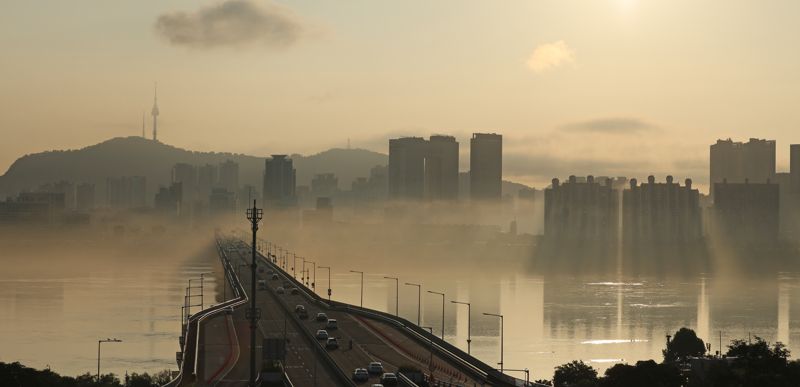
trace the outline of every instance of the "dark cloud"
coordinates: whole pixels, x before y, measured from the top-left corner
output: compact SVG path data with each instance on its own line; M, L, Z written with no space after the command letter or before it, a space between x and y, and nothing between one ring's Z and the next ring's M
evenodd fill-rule
M635 118L605 118L564 125L560 129L564 131L571 132L595 133L610 134L626 134L650 131L658 128L657 126Z
M200 48L209 48L229 46L259 45L274 48L286 47L293 44L303 35L304 27L289 10L275 5L259 5L247 0L228 0L221 3L203 8L194 12L175 12L162 15L157 19L155 26L157 33L173 45Z

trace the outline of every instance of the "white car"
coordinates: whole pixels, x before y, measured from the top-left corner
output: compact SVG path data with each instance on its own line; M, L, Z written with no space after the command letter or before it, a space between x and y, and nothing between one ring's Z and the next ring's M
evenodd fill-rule
M382 374L383 372L383 367L381 362L372 362L368 365L367 369L370 374Z
M338 323L336 319L328 319L326 325L326 329L331 330L339 329L338 328Z
M361 381L365 381L369 380L369 374L367 370L363 368L356 368L353 373L353 377L352 375L353 380L358 382Z

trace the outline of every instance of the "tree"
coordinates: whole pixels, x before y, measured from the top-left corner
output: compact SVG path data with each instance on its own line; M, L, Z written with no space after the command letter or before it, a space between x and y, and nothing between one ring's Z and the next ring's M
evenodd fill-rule
M590 366L579 360L577 360L556 367L553 379L553 385L556 387L581 386L594 386L598 384L597 371Z
M684 385L684 379L681 375L680 371L672 364L658 364L653 360L637 362L635 366L624 364L617 364L606 370L605 377L601 379L600 387L680 387Z
M672 339L668 344L666 349L662 351L664 358L664 362L671 362L688 357L695 357L704 355L706 351L706 347L702 339L698 338L696 334L693 330L683 327L677 331Z

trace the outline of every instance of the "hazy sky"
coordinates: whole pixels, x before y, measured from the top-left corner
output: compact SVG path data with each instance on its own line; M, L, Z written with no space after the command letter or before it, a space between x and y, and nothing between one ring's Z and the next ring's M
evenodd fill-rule
M116 136L139 135L142 113L151 109L154 80L159 84L159 140L194 150L234 151L260 155L272 153L313 153L335 146L344 147L350 137L353 146L388 152L387 137L402 135L455 134L461 141L464 162L470 133L487 131L505 134L505 177L540 185L554 176L593 173L644 177L650 173L707 181L708 146L719 137L741 139L756 137L778 139L778 169L788 166L788 143L800 141L800 22L800 2L793 0L537 0L515 1L424 0L382 1L373 0L268 2L264 1L30 1L4 0L0 5L0 132L0 172L23 154L52 149L79 148Z

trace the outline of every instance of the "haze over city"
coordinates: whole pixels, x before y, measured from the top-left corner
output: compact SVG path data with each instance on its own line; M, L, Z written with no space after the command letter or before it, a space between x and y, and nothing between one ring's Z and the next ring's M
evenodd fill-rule
M290 386L780 387L800 385L800 111L799 3L790 1L597 0L334 2L260 0L27 2L13 0L0 5L0 107L0 353L0 385L77 387Z
M716 138L759 136L789 142L798 122L798 65L796 16L799 5L792 1L668 1L607 0L601 1L513 1L502 4L475 1L405 2L398 4L364 1L323 4L312 1L282 2L148 1L117 4L11 1L2 6L0 39L7 59L0 64L4 77L0 97L4 110L0 123L6 136L21 140L0 143L0 170L5 170L19 155L53 149L75 149L110 138L138 134L142 113L149 113L154 81L161 85L163 141L194 150L239 152L261 156L285 152L311 154L351 142L352 146L387 153L385 138L441 132L456 135L463 143L473 131L502 131L507 138L505 174L530 184L547 183L552 175L600 173L644 177L651 173L661 176L678 171L705 186L706 146ZM778 170L788 168L788 152L778 149Z

